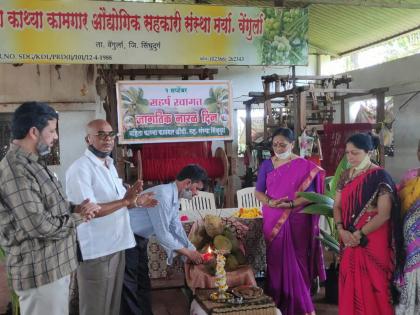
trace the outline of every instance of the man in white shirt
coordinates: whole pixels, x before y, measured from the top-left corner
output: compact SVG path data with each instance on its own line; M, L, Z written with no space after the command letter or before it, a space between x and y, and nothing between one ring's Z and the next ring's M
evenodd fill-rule
M152 315L150 299L150 282L148 271L147 242L150 236L154 234L167 253L169 265L175 256L180 254L196 264L202 263L202 257L188 238L179 219L179 198L191 199L203 186L207 179L207 174L200 166L192 164L185 167L179 172L174 182L149 188L146 192L153 192L159 204L153 209L147 207L130 209L130 223L136 239L136 247L126 250L126 262L120 315Z
M109 123L104 120L93 120L87 126L87 135L85 139L88 145L84 155L74 162L66 173L66 191L70 202L77 203L87 198L94 202L100 204L101 208L95 219L88 223L81 224L77 229L77 234L83 260L77 270L77 276L79 292L79 307L80 315L119 315L120 302L125 262L124 250L135 246L135 240L131 229L127 207L145 206L152 207L157 204L150 194L138 195L142 188L142 182L138 182L126 191L113 163L113 159L109 156L113 148L116 135Z

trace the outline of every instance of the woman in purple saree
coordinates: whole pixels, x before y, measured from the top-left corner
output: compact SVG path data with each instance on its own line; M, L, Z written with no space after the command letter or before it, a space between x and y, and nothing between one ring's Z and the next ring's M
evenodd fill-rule
M267 250L267 292L274 300L284 315L292 315L315 314L310 292L312 280L319 276L321 281L326 279L320 242L316 237L319 233L318 221L319 216L305 214L301 212L306 200L302 198L296 198L296 192L309 191L323 193L325 172L315 164L291 153L294 140L293 132L289 129L279 128L273 135L273 149L275 156L263 162L259 171L255 196L263 203L263 229Z

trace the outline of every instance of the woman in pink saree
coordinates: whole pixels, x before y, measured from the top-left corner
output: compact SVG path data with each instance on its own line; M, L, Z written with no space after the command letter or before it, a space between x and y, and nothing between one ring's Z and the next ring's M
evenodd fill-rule
M263 203L263 229L267 250L267 292L273 299L284 315L294 315L315 314L310 292L312 280L319 276L321 280L325 280L325 273L321 245L316 236L319 236L318 216L302 213L303 206L308 202L304 199L295 197L297 192L312 191L323 194L325 171L313 163L291 153L294 140L293 132L289 129L279 128L273 135L273 150L275 154L271 159L263 162L259 170L255 196Z

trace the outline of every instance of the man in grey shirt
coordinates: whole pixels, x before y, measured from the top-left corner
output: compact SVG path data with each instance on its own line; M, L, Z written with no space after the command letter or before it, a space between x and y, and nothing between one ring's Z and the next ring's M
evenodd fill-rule
M120 315L152 315L150 299L150 281L148 271L147 242L150 236L155 235L167 254L168 258L168 264L172 263L174 256L181 254L195 264L202 264L202 256L188 239L179 219L179 198L191 199L199 190L203 189L204 184L207 180L207 175L204 169L197 165L192 164L183 168L178 174L174 182L149 188L146 192L153 192L159 203L155 208L136 208L129 210L130 216L130 223L136 239L136 246L126 250L126 262Z

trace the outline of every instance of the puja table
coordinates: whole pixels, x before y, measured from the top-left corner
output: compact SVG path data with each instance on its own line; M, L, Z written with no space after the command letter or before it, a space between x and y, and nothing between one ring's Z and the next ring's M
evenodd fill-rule
M262 229L262 218L249 219L241 218L236 218L242 223L249 227L247 232L244 244L246 256L248 263L252 268L255 273L260 274L265 272L266 268L266 258L265 244ZM167 256L165 252L158 242L155 236L150 238L148 246L149 269L150 279L166 278L172 274L184 272L184 263L179 257L175 258L172 266L168 266L166 262ZM205 217L208 214L216 215L222 217L232 217L234 213L239 209L236 208L226 208L222 209L218 209L197 211L179 211L180 218L183 216L187 216L188 220L181 222L187 234L189 233L194 222L195 221Z
M233 304L226 302L218 302L214 301L209 298L210 294L216 290L214 289L197 289L195 298L191 304L190 315L215 315L219 314L228 315L281 315L281 312L276 307L272 299L264 294L256 298L244 300L242 304Z

